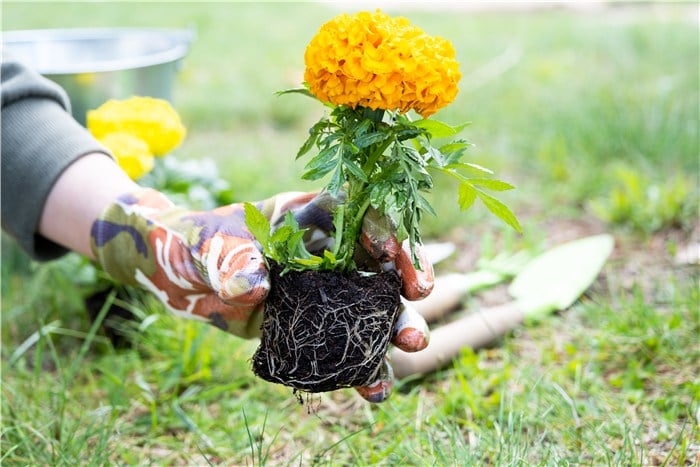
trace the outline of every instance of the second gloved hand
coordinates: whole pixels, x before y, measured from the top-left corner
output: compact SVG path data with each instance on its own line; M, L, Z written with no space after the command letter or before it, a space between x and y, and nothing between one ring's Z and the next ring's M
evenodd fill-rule
M228 205L209 211L193 211L175 205L160 192L150 189L144 189L137 192L123 195L108 207L94 223L91 232L91 247L96 260L110 276L124 284L141 287L155 294L171 312L184 317L205 320L223 330L245 338L255 337L260 334L263 307L270 285L264 258L246 225L243 204ZM372 212L363 224L362 246L374 259L396 269L402 280L402 296L409 301L425 297L432 290L433 280L432 266L418 250L420 269L414 268L406 243L402 246L396 241L392 227ZM255 204L273 226L291 209L301 228L306 228L305 243L310 251L329 246L329 233L333 229L332 212L338 201L326 193L284 193ZM404 299L391 341L405 352L422 350L428 344L428 328L423 318ZM380 402L389 396L393 383L392 371L387 361L376 383L355 389L370 402Z

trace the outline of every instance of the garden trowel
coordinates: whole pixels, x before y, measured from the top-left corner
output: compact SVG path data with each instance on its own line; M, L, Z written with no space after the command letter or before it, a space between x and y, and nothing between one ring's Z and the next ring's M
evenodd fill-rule
M527 249L515 253L503 252L491 258L483 258L478 261L476 270L466 273L455 273L443 274L435 278L434 288L431 294L422 300L411 303L412 307L429 322L436 320L459 306L464 296L499 284L513 279L532 258L532 254ZM432 264L444 259L448 244L431 244L423 248Z
M416 353L406 353L396 348L391 351L391 363L397 378L431 372L448 363L465 347L478 348L485 346L522 324L537 321L552 312L568 308L584 293L597 277L613 249L614 241L612 236L605 234L576 240L553 248L529 261L515 277L507 290L514 300L503 305L477 311L431 331L430 343L426 349Z

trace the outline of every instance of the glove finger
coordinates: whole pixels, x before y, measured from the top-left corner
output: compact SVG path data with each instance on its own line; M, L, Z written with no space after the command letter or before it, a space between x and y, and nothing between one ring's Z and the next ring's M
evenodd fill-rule
M402 280L402 294L406 299L415 301L427 297L434 287L434 273L432 265L423 251L421 244L415 244L415 249L420 269L415 269L411 256L410 246L408 240L403 242L402 247L394 260L395 266Z
M317 195L317 193L309 192L284 192L259 202L253 203L270 222L274 226L278 223L282 222L286 212L290 210L294 211L304 206L313 200Z
M316 227L330 233L333 229L333 212L343 200L344 196L342 194L337 197L332 195L328 192L321 192L307 203L299 208L294 210L294 217L302 228Z
M375 259L381 262L386 262L393 261L402 249L394 234L396 227L389 217L381 214L374 208L369 208L366 213L363 219L362 230L360 237L360 242L367 252Z
M313 252L332 248L333 239L328 235L334 231L333 218L333 212L343 199L344 195L336 197L327 192L322 192L305 205L300 208L293 211L295 219L301 228L307 230L304 236L304 242L307 250Z
M336 197L327 192L316 193L298 192L286 192L264 201L258 204L258 208L270 221L272 228L275 229L283 225L285 216L288 211L292 211L295 219L301 229L305 229L304 242L307 249L312 252L332 248L332 240L328 234L334 230L333 221L333 212L345 197L343 193Z
M405 352L416 352L425 349L429 342L429 329L427 323L423 317L408 301L402 299L401 310L394 328L393 336L391 342L397 347Z
M219 234L215 234L205 246L205 252L202 256L202 262L209 284L221 300L228 304L240 306L253 306L263 301L269 292L270 286L269 276L263 256L254 243L250 240L238 237Z
M390 396L393 389L394 379L393 369L387 359L385 358L376 381L366 386L359 386L354 388L363 398L369 402L374 403L382 402Z

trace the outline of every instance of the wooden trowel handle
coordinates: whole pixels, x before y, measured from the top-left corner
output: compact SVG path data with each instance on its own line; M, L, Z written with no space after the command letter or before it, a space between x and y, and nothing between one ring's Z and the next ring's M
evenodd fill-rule
M448 274L448 275L436 277L433 290L427 297L419 301L411 302L411 305L429 322L433 321L442 317L451 311L458 307L465 293L464 280L463 275L459 274Z
M406 353L394 347L390 354L390 360L396 377L401 378L416 374L422 374L432 372L448 363L459 354L460 350L465 347L479 348L489 344L523 323L525 316L514 301L507 304L478 311L448 324L439 327L431 331L429 344L427 348L419 352L413 353Z

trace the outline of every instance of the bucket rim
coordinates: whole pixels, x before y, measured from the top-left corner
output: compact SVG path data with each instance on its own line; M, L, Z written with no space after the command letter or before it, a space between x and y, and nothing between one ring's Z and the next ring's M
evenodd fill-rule
M56 41L75 41L117 39L126 35L147 37L154 34L170 39L171 43L167 48L130 57L70 63L31 64L35 70L44 75L64 75L82 73L92 73L124 71L175 62L183 58L188 52L194 37L193 31L185 29L143 28L67 28L62 29L33 29L2 31L3 54L26 61L26 58L12 52L12 45L24 43L36 43Z

